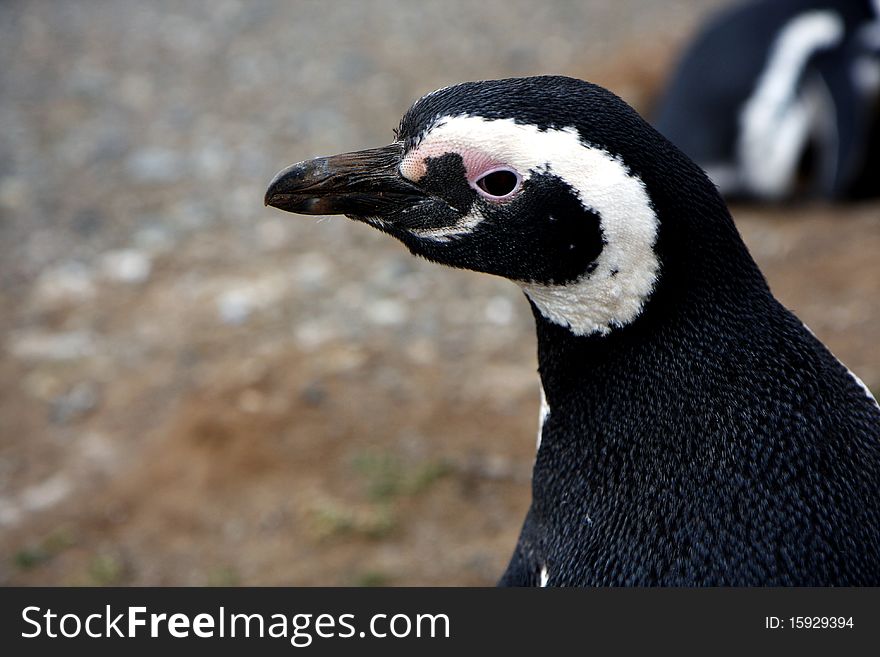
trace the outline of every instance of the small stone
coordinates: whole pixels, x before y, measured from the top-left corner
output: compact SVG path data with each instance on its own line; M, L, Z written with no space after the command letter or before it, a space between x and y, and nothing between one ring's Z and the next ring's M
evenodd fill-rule
M409 314L405 305L396 299L379 299L367 307L366 312L366 316L371 322L380 326L395 326L403 324L407 319Z
M300 395L303 402L309 406L318 407L325 401L327 394L324 388L318 382L310 382L301 390Z
M112 436L100 432L90 431L83 434L80 439L81 447L80 446L81 454L91 465L99 465L103 467L111 466L115 463L117 456L117 442L113 440Z
M244 290L235 289L224 292L217 301L218 312L223 323L233 325L240 325L247 321L254 309L254 305L252 300Z
M182 157L171 149L152 147L139 150L132 154L126 161L126 169L130 177L140 183L165 183L172 182L180 177L184 172L185 167Z
M75 331L60 333L48 333L36 331L22 331L12 335L7 344L8 351L15 357L26 360L67 361L93 356L97 351L94 336L90 333L83 331Z
M280 250L287 246L290 240L290 231L287 224L282 220L278 219L272 219L258 224L256 228L256 237L259 248L263 251L270 252Z
M65 394L60 396L53 400L50 407L49 416L52 422L59 424L64 424L87 414L96 408L99 400L98 393L94 385L86 382L79 382Z
M84 264L77 262L67 262L46 270L38 278L34 286L32 294L32 301L38 309L54 308L60 306L72 304L77 304L94 297L96 292L92 271Z
M312 351L337 337L333 327L326 322L318 320L310 320L304 322L297 326L294 332L294 337L298 347L305 351Z
M101 259L101 271L105 276L113 281L130 284L138 284L146 282L150 277L152 266L150 258L142 252L134 249L122 249L105 253Z
M231 165L232 157L229 151L221 143L211 143L197 150L193 155L193 165L198 174L204 179L209 180L221 178L227 173Z
M301 287L305 289L315 289L321 287L328 278L333 273L333 264L328 257L319 252L306 252L299 256L296 260L292 270L293 280Z
M19 500L20 508L26 511L37 511L50 507L64 499L70 492L72 488L71 482L65 474L57 474L44 481L30 486L22 491Z
M512 321L514 317L514 310L512 302L506 297L498 296L494 296L489 299L485 307L485 316L488 321L499 326L509 325Z
M257 278L247 279L237 279L227 282L224 290L219 293L216 301L221 320L225 323L236 325L245 322L254 312L268 309L282 303L289 291L290 284L289 277L283 272L270 272Z
M174 236L171 230L157 221L143 226L134 234L133 241L138 248L151 253L168 251L174 244Z

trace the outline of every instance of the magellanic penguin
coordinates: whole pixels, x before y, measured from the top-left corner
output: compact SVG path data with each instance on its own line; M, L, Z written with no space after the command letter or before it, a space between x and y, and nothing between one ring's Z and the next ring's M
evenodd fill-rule
M796 196L816 196L833 200L880 195L880 0L759 0L737 4L709 20L687 48L660 102L654 123L656 128L704 168L726 197L769 201L782 200Z
M867 389L796 317L776 301L740 237L721 197L705 173L614 94L589 83L562 76L467 82L424 95L405 115L390 146L301 162L281 171L269 185L265 203L299 214L343 214L384 231L430 261L507 277L523 288L537 325L539 371L544 395L541 436L533 472L533 500L501 585L880 585L880 408Z

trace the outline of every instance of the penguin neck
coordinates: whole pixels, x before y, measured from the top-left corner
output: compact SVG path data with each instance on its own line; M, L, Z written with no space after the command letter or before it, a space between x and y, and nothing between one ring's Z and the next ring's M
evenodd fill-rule
M635 355L642 345L639 338L650 340L653 336L645 335L635 326L620 327L607 333L596 333L588 335L577 335L569 327L548 319L539 307L527 296L535 319L538 354L539 372L546 400L552 411L570 408L574 410L583 407L584 398L591 400L594 393L607 400L607 395L602 395L600 389L608 385L602 380L615 373L619 381L627 380L626 370L632 367Z
M551 414L564 415L583 430L576 436L559 436L564 439L612 439L616 427L597 424L622 414L648 415L665 412L661 400L680 399L687 393L681 381L701 382L706 370L700 364L726 352L745 335L759 332L768 315L778 311L779 305L773 298L762 275L737 235L727 243L666 262L685 262L684 266L669 265L661 274L654 291L635 320L606 332L578 335L567 326L547 317L527 294L536 322L539 370L545 395Z
M545 455L549 452L569 456L555 460L553 476L565 477L582 467L578 454L627 449L633 440L642 440L631 428L641 422L651 422L667 412L657 400L669 399L666 388L673 397L681 392L673 388L683 374L675 370L691 361L680 353L687 351L688 336L679 334L670 339L674 324L682 326L687 323L670 322L669 330L648 318L603 334L576 335L568 327L552 322L532 303L536 326L539 372L546 408L542 408L542 421L539 448ZM548 475L536 468L533 477L538 480Z

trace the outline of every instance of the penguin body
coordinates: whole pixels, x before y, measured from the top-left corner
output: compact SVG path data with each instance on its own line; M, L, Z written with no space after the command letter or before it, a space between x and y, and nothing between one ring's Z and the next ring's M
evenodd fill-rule
M869 0L756 0L734 6L719 14L704 27L685 52L661 100L655 122L656 128L704 168L726 196L775 201L801 194L835 199L879 194L875 133L880 123L880 52L875 34L880 30L880 3Z
M439 263L508 277L522 287L535 315L543 399L538 449L532 480L533 500L511 561L500 582L504 585L880 585L880 408L865 387L774 297L743 243L718 192L704 172L613 94L595 85L561 76L463 83L422 97L403 117L396 142L388 147L299 163L279 173L268 188L266 203L303 214L341 213L393 235L417 255Z

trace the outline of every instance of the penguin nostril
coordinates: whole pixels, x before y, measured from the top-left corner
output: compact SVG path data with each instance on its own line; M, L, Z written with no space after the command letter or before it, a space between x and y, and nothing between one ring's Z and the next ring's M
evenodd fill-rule
M497 169L486 173L474 182L474 186L486 197L494 200L503 199L509 197L519 188L521 179L517 172L509 169Z

